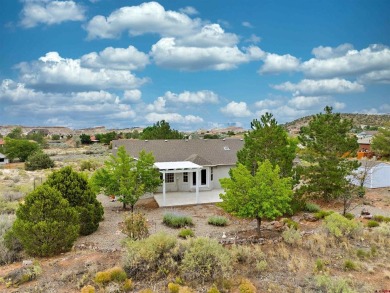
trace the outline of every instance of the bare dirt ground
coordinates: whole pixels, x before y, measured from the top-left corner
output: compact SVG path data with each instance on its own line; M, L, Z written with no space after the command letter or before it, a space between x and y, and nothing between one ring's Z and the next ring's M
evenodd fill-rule
M18 288L7 288L0 284L0 292L80 292L80 289L92 279L95 273L121 264L121 258L123 254L122 242L125 236L120 229L121 222L127 212L123 211L121 202L111 202L107 196L99 195L98 197L105 209L105 216L97 231L91 235L82 237L77 240L72 251L55 257L34 259L39 262L42 268L42 275L36 280L22 285ZM153 199L143 199L137 203L136 210L145 214L149 223L149 233L163 231L176 236L179 230L169 228L162 224L163 215L167 212L175 212L191 216L194 222L193 230L196 236L205 236L220 239L224 231L228 237L234 238L251 236L255 232L256 221L241 220L230 217L219 208L214 205L203 205L169 208L159 208ZM268 290L258 290L258 292L279 292L279 288L272 290L272 285L283 279L292 279L290 288L285 286L287 292L316 292L314 291L294 291L294 286L305 286L304 281L308 270L296 263L296 267L291 270L282 271L278 277L270 274L265 274L254 282L259 288L263 288L263 284L267 283ZM374 288L390 288L390 276L386 275L390 266L385 264L390 260L380 260L380 269L373 274L368 274L364 272L345 272L341 270L339 274L364 282ZM390 191L386 189L368 190L364 200L368 209L374 214L379 213L390 217ZM268 239L262 249L267 253L273 254L275 249L274 241L280 240L280 232L274 231L269 223L265 221L263 236ZM207 218L212 215L223 215L229 217L229 225L225 227L215 227L207 224ZM294 217L300 222L300 231L315 231L319 226L319 222L305 222L300 214ZM286 254L286 263L299 262L302 251L293 249ZM19 262L9 265L0 267L0 277L13 270L21 267L23 263ZM161 292L161 286L166 288L166 284L160 285L156 284L155 292ZM325 208L337 210L342 206L334 205ZM278 254L283 254L283 247L278 244ZM337 266L332 269L337 271ZM283 267L287 264L279 264ZM357 213L361 207L356 209Z

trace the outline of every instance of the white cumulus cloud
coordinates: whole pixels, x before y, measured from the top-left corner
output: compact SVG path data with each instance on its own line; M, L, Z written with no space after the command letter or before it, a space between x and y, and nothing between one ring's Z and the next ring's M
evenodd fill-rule
M141 101L142 94L140 90L136 89L132 89L134 90L125 90L124 92L122 101L136 103Z
M129 46L128 48L119 48L107 47L102 51L98 53L92 52L81 57L80 63L82 67L95 68L101 68L121 70L137 70L145 68L146 65L149 64L149 59L148 55L144 53L139 51L133 46Z
M39 24L53 25L68 21L83 21L85 18L85 9L82 5L78 4L74 1L58 1L36 0L25 0L23 9L21 13L21 25L26 28L31 28L36 26Z
M221 108L221 112L228 116L233 117L247 117L251 115L253 115L252 114L248 108L246 102L237 102L233 101L229 103L225 106L226 107Z
M113 12L107 17L100 15L93 17L86 26L89 39L98 38L117 38L125 31L132 35L139 35L147 33L156 33L165 36L180 36L187 35L194 32L200 25L200 21L197 19L191 19L187 14L173 11L166 11L163 6L156 2L148 2L140 4L139 6L131 6L123 7Z
M292 71L296 71L299 69L300 61L300 60L293 56L289 54L284 55L280 55L271 53L266 53L264 60L263 58L264 63L260 69L259 72L264 74L265 73L275 73Z
M21 75L21 81L32 87L39 88L50 88L58 90L72 90L76 91L88 89L131 89L139 86L146 82L146 79L140 79L128 71L107 69L103 68L99 69L94 69L82 67L79 59L62 58L57 52L49 52L38 60L30 63L24 62L18 65Z
M365 90L364 86L356 82L352 82L344 79L335 78L331 79L315 80L305 79L295 84L290 82L286 82L278 85L275 85L272 87L278 90L293 92L296 95L323 95L334 94L355 93L362 92Z
M200 116L188 115L182 115L178 113L156 113L152 112L152 113L147 114L145 118L150 123L154 123L158 121L164 120L171 123L188 124L195 123L199 123L203 122L203 118L199 117Z
M164 97L169 101L176 103L200 104L209 103L218 103L218 95L211 91L205 90L201 91L194 92L186 91L178 94L169 91L165 93Z

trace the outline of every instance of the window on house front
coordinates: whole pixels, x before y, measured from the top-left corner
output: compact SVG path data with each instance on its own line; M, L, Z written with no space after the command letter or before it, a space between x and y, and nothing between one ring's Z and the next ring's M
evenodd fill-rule
M165 179L166 183L173 183L174 181L174 173L166 173L166 177Z
M188 182L188 172L184 172L183 175L183 182Z
M0 158L0 162L5 162L5 159L4 158Z
M173 183L174 181L174 173L166 173L165 176L165 183ZM160 180L163 180L163 175L164 174L160 173Z
M211 167L210 174L210 180L213 181L213 167Z

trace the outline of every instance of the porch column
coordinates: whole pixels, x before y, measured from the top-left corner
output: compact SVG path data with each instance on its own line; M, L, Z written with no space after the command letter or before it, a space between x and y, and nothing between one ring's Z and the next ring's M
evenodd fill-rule
M199 202L199 169L196 169L196 204L200 203Z
M165 175L165 171L160 172L162 173L163 177L163 206L166 206L166 188Z

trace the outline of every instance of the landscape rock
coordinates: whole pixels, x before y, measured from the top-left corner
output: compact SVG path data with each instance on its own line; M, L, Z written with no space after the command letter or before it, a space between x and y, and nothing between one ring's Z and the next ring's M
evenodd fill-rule
M319 220L311 214L309 213L304 213L303 216L304 220L310 222L315 222Z

